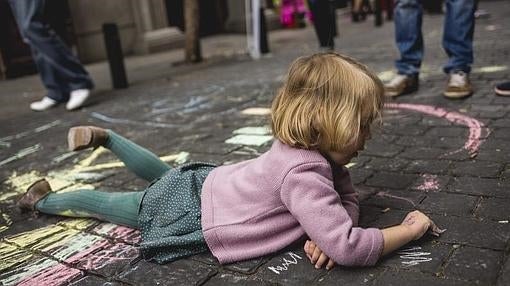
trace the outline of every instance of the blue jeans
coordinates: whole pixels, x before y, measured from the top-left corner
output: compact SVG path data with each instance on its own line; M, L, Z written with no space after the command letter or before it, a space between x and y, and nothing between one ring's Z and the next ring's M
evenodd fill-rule
M473 44L475 0L445 0L446 6L446 11L443 34L443 47L449 58L448 63L442 68L446 74L452 71L463 71L469 74L473 60ZM424 51L422 31L421 32L422 20L422 9L421 0L397 0L394 13L396 43L400 53L401 58L395 62L399 74L410 75L418 75L419 73Z
M74 90L81 89L89 89L93 88L93 83L90 77L79 61L58 36L44 21L44 12L45 0L9 0L12 11L23 39L31 48L34 61L40 74L41 79L48 92L47 96L58 102L66 102L69 98L69 93Z

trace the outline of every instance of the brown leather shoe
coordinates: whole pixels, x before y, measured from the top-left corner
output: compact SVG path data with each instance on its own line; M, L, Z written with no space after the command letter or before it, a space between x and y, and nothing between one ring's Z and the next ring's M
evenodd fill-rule
M98 127L90 126L79 126L70 128L68 135L68 147L70 151L76 151L92 147L96 148L105 144L108 138L108 134L106 130Z
M26 192L17 202L17 206L23 210L30 211L34 211L36 203L46 196L52 191L50 185L44 178L35 182L29 186Z
M390 97L395 97L406 94L411 93L417 90L419 85L418 76L413 76L397 74L390 82L384 85L385 92L385 96Z

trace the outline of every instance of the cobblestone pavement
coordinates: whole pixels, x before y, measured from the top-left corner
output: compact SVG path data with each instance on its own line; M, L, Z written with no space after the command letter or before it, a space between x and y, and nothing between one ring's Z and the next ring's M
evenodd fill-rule
M330 271L317 270L307 261L300 245L296 245L278 254L249 261L222 266L208 253L164 265L149 263L141 259L137 247L139 236L136 230L87 219L66 219L54 216L23 214L15 208L15 198L37 177L47 177L55 190L63 191L86 187L113 191L142 190L146 184L120 166L112 155L103 149L71 153L66 150L65 139L67 129L74 125L92 124L111 128L157 153L172 164L195 160L229 163L251 158L268 149L270 137L263 128L268 122L264 112L267 107L289 63L297 56L315 51L316 40L311 28L270 32L271 55L255 62L240 52L245 40L240 34L203 39L207 62L192 67L172 64L182 58L182 51L128 59L128 66L131 88L124 90L108 91L107 70L104 64L88 66L99 87L90 105L76 112L66 112L63 107L43 113L31 113L27 107L29 102L40 97L43 91L35 76L0 83L0 283L4 285L235 285L510 285L509 239L510 235L510 144L510 98L496 97L492 91L495 83L510 78L510 6L508 1L482 1L479 6L491 13L491 17L477 20L475 40L476 61L471 78L477 91L469 99L452 101L440 96L446 80L440 69L446 58L440 45L442 15L426 15L424 21L426 55L420 90L415 94L398 98L388 103L383 126L376 131L363 154L350 165L354 181L361 194L361 225L383 227L399 223L408 210L419 209L429 214L446 232L439 238L427 237L380 261L375 267L359 269L337 267ZM372 21L353 25L345 15L339 19L340 37L337 41L337 51L349 54L367 64L384 79L390 75L397 54L394 47L392 22L374 29Z

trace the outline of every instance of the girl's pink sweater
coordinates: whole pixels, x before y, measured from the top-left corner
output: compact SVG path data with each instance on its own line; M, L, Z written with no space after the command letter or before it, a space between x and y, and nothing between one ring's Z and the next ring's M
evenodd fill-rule
M331 166L325 158L317 151L293 148L276 140L269 151L254 159L231 165L222 166L214 169L205 180L201 194L202 228L206 242L213 255L223 264L254 258L278 251L299 239L306 234L322 249L324 253L340 265L355 266L374 265L381 254L383 246L382 232L375 228L364 229L356 226L359 212L357 197L350 180L349 173L345 167L337 168L334 177Z

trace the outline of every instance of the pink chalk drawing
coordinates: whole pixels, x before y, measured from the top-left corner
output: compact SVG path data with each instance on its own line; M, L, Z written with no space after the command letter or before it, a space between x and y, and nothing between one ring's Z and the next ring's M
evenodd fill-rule
M422 177L423 181L416 189L427 192L430 191L438 191L440 186L436 175L426 174L422 174Z
M27 286L32 285L66 285L80 277L84 276L84 271L97 270L102 268L109 264L119 261L130 261L139 257L139 250L133 246L119 242L111 243L108 239L104 238L99 240L92 244L82 251L77 253L66 259L63 262L47 268L42 269L37 273L20 281L17 285ZM140 233L136 230L121 226L116 226L104 234L109 237L113 237L115 240L128 241L140 241L137 237ZM66 265L73 265L78 268L73 268Z
M465 149L469 154L472 159L477 156L479 149L485 139L490 133L490 131L483 123L476 119L466 115L453 111L449 111L442 108L429 105L398 103L386 103L384 107L392 109L402 109L415 111L445 119L453 123L465 126L469 128L469 135L463 147L443 155L445 156L457 153Z

